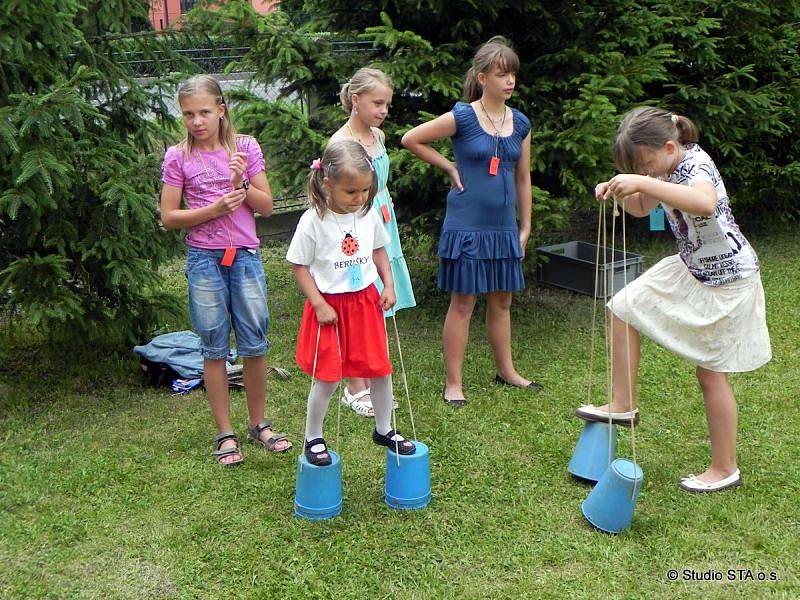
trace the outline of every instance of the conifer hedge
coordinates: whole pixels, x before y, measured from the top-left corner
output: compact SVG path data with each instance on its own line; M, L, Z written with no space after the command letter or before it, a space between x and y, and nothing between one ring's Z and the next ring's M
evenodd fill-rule
M154 51L171 54L166 36L144 35L119 45L113 38L147 17L147 4L138 0L42 0L35 2L9 0L0 7L0 229L0 300L8 310L72 340L136 340L150 332L179 308L172 296L158 290L157 264L174 255L177 238L160 229L155 199L158 193L160 157L167 137L161 124L167 112L162 91L169 77L147 89L131 78L123 48L152 56Z
M610 145L619 116L635 104L657 104L692 118L700 127L701 142L717 161L735 203L770 218L797 219L800 190L800 0L682 0L570 2L403 0L284 0L277 14L258 16L246 0L233 0L214 10L193 10L177 42L168 35L143 34L118 42L112 34L142 26L148 6L143 0L6 0L0 12L0 302L37 322L70 332L136 339L156 328L176 307L171 296L158 291L156 267L175 252L177 237L160 229L157 212L160 162L164 146L176 139L164 100L178 76L171 48L186 47L187 37L199 33L251 48L235 68L254 71L256 82L283 88L283 97L271 102L243 92L234 96L239 129L258 136L268 158L271 182L284 194L300 190L310 161L346 116L338 105L338 89L357 67L368 64L384 69L395 81L394 105L386 128L393 167L392 192L402 220L421 215L435 226L446 188L444 177L399 148L399 136L410 127L447 110L462 96L462 79L477 45L498 33L510 38L523 61L512 103L532 120L535 231L561 227L573 210L590 206L593 184L611 174ZM133 78L124 52L135 50L165 66L147 89Z

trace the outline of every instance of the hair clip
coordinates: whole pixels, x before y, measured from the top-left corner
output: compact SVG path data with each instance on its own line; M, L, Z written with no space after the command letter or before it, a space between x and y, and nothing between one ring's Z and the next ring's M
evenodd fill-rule
M315 170L322 170L322 165L321 160L318 158L312 161L309 168Z
M371 171L374 172L375 169L374 168L372 161L367 157L365 157L365 159Z
M672 123L677 125L678 120L678 116L675 114L670 114L670 118Z

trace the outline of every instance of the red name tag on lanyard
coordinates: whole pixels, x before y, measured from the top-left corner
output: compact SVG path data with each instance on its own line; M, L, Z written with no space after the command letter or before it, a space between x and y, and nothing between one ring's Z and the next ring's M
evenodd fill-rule
M223 266L229 267L233 264L236 254L236 247L228 247L225 251L220 263Z
M491 157L489 168L489 175L496 176L498 172L500 162L500 158L497 156Z
M388 205L383 204L381 207L381 212L383 217L383 221L387 223L391 221L391 217Z

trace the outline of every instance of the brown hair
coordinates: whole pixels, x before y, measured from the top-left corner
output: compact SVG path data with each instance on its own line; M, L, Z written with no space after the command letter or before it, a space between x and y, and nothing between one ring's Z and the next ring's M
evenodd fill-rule
M613 153L615 165L622 173L637 173L640 159L640 154L639 150L642 146L654 149L660 148L668 141L673 141L683 145L698 142L698 129L689 118L669 112L663 109L655 107L639 107L633 109L626 114L619 125L615 139Z
M226 106L226 115L220 118L218 137L220 142L230 155L236 152L236 134L227 105L226 105L221 87L217 79L209 75L197 75L189 78L179 86L177 95L179 104L186 97L204 94L208 94L215 98L218 105ZM187 156L192 152L194 144L193 138L189 132L182 144Z
M352 113L353 107L352 96L372 91L378 83L393 89L393 84L390 78L382 71L378 69L364 67L357 70L348 82L343 85L340 92L340 100L344 109L348 114Z
M478 73L487 73L496 66L507 72L518 72L520 65L519 57L511 47L507 39L502 36L494 36L479 48L473 58L472 65L465 76L464 93L468 102L477 101L482 95L482 89L477 79Z
M374 197L377 192L377 179L373 164L366 150L357 142L350 140L332 141L326 148L319 162L312 163L311 171L308 177L307 195L309 203L322 219L329 208L329 193L324 184L324 178L337 182L347 171L351 172L371 173L371 182L368 200L361 210L361 214L367 214L372 207Z

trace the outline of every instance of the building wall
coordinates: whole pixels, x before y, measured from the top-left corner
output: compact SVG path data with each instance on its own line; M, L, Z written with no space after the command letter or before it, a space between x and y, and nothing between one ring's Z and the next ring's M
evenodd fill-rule
M150 20L154 30L163 30L180 17L181 13L181 0L150 0L150 7L149 12Z
M181 15L189 10L197 3L196 0L149 0L150 7L149 12L151 22L154 30L162 30L168 27L180 27L179 20ZM266 14L274 3L268 0L251 0L251 4L256 11L262 14ZM225 0L219 0L221 3Z

